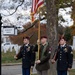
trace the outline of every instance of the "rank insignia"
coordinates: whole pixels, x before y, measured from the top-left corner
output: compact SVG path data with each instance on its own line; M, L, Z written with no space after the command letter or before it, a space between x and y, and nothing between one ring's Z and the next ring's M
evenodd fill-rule
M65 48L64 51L67 52L67 48Z
M27 52L30 51L30 47L28 47L27 50Z

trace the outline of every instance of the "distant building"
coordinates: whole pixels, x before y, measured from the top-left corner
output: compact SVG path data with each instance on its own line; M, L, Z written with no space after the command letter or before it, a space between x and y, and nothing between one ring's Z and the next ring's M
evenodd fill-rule
M1 43L10 42L9 36L4 36L3 33L3 27L1 27Z

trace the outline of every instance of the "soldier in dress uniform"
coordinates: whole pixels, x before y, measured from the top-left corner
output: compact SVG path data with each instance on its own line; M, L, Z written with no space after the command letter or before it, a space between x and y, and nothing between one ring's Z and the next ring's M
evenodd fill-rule
M21 58L22 58L22 74L25 75L30 75L30 70L31 66L34 66L35 58L35 54L32 50L33 48L33 46L29 44L29 37L27 36L28 37L24 37L23 40L24 43L21 47L19 53L15 56L13 57L17 60Z
M53 62L54 64L57 59L57 75L67 75L67 71L68 71L72 68L73 60L73 52L72 48L68 45L66 43L66 39L67 38L63 37L61 39L60 37L58 49L55 50L55 53L52 60L51 59L52 64Z
M46 36L42 36L41 39L41 41L39 53L39 59L35 61L36 65L37 75L48 75L48 70L50 67L49 58L50 60L51 51L51 47L50 47L48 42L47 41L47 37ZM34 50L35 52L38 51L38 45L35 45ZM36 41L39 42L39 41L40 40Z

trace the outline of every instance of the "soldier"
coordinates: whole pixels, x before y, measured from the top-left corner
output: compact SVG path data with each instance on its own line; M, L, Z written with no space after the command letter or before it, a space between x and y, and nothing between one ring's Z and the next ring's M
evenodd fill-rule
M68 71L72 68L73 60L73 53L72 49L68 44L67 46L65 37L62 37L61 39L60 37L58 49L56 49L55 53L52 60L51 59L52 64L53 62L54 64L57 59L57 75L67 75L67 71Z
M51 49L48 42L47 41L47 37L46 36L42 36L41 39L40 49L39 54L39 58L36 62L35 60L36 65L36 69L38 74L36 75L48 75L48 70L50 67L49 61L51 53ZM34 51L38 51L38 47L37 44L34 48ZM39 42L39 41L40 40L36 41Z
M23 40L24 43L20 49L19 53L15 56L13 57L17 60L21 58L22 58L22 74L25 75L30 75L30 70L31 66L34 66L35 58L35 53L33 53L32 48L33 50L33 46L29 44L29 37L24 37Z

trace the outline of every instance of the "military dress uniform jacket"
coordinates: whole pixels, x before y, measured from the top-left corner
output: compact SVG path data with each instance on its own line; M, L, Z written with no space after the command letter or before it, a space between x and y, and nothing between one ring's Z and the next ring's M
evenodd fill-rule
M49 45L49 43L44 52L44 54L42 58L41 57L44 46L42 44L40 47L39 56L39 60L42 62L38 64L36 64L36 67L35 67L37 71L41 71L48 70L50 68L50 64L49 61L51 53L51 49ZM38 46L36 45L34 49L36 51L38 51Z
M68 68L72 68L73 60L73 52L71 47L67 45L65 45L65 46L61 48L60 45L58 48L56 52L55 60L57 60L57 70L60 71L64 70L68 70Z
M23 45L20 49L19 53L16 55L17 57L16 61L17 60L21 58L22 58L22 67L25 68L29 68L34 65L35 59L35 53L33 53L32 48L33 50L33 46L29 45L27 46Z

